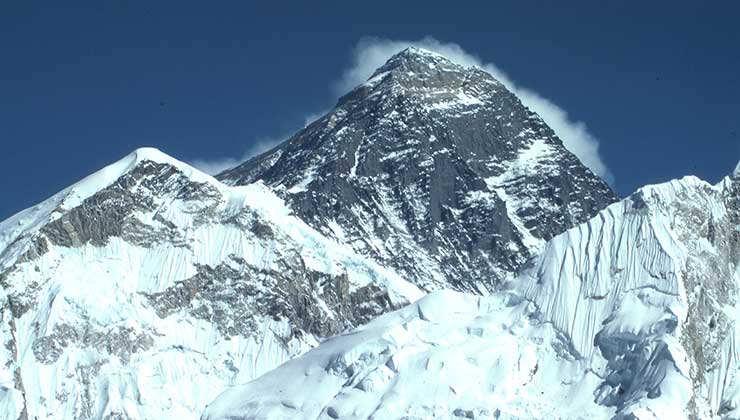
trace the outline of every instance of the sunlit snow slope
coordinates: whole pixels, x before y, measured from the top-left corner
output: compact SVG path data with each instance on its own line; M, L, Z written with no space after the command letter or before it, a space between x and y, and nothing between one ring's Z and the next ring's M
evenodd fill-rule
M202 419L486 419L732 419L740 417L740 390L738 356L740 253L740 174L736 173L714 186L692 177L643 188L630 197L605 209L592 219L554 238L506 289L484 298L448 292L433 293L412 305L334 339L247 384L231 388L210 404Z
M228 385L246 382L313 346L319 338L333 335L418 298L421 292L392 273L320 235L291 214L281 200L260 183L241 187L230 187L153 149L140 149L43 202L0 223L0 419L198 419L203 408Z

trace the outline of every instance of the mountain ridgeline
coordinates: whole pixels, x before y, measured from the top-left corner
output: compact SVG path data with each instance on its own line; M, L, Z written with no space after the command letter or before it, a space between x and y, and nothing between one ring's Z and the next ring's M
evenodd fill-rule
M460 66L439 55L412 47L395 55L365 82L341 98L335 108L277 147L217 176L228 185L244 185L260 180L277 191L301 219L325 235L351 246L354 250L398 271L403 277L427 290L443 288L484 293L495 289L502 279L514 272L550 238L586 220L617 199L610 187L580 162L545 123L502 84L480 68Z

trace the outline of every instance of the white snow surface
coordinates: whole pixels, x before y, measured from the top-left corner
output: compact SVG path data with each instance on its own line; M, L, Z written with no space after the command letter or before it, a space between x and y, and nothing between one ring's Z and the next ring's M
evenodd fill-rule
M399 311L385 315L352 332L337 337L249 383L228 389L206 408L203 420L244 419L635 419L736 419L740 413L740 350L737 338L740 327L740 245L740 182L729 176L715 187L692 176L667 183L643 188L628 198L610 206L589 221L552 239L507 288L484 298L449 292L436 292Z
M512 295L500 294L488 297L478 297L450 291L437 291L404 309L383 316L351 333L331 339L303 356L292 360L252 382L228 390L209 406L203 416L204 420L235 418L283 419L508 418L553 418L566 412L573 418L587 418L610 411L581 396L580 390L584 383L594 386L599 378L585 371L581 362L559 356L561 344L557 333L550 325L531 320L535 306ZM551 386L560 381L569 382L564 386Z
M216 323L217 314L195 316L185 308L166 315L159 314L144 294L158 294L197 274L199 268L223 265L241 271L245 265L281 271L281 261L295 261L303 267L333 276L346 276L351 291L371 283L386 290L393 304L404 305L423 296L420 290L389 271L316 232L292 214L279 197L261 183L231 188L203 173L156 150L147 148L138 150L37 205L19 213L0 224L0 310L0 414L0 419L122 419L197 419L205 406L229 385L247 382L316 345L321 337L295 333L296 327L285 317L256 314L249 334L226 334ZM139 211L132 216L145 227L173 232L174 240L158 240L150 245L134 244L114 235L103 245L88 242L77 246L58 246L47 240L48 250L37 255L27 253L46 234L41 230L140 165L155 163L174 169L192 185L204 185L215 194L203 202L192 202L175 195L144 197L152 201L153 211ZM257 220L271 228L272 237L262 238L239 224ZM329 316L334 316L318 294L313 297ZM218 216L213 220L200 220L199 215L206 211ZM257 293L264 292L265 285L256 278L253 285ZM145 192L143 181L130 189ZM192 300L196 306L206 298L198 295Z
M494 191L507 206L507 212L510 216L513 223L521 235L524 245L535 254L539 253L545 241L535 236L526 228L524 220L518 215L522 209L531 208L537 200L522 194L521 187L516 182L528 174L537 173L554 170L556 166L552 164L552 158L558 153L548 146L546 142L540 139L533 139L528 148L522 149L516 159L507 163L504 171L498 176L486 178L485 181L490 190ZM510 196L509 192L521 193L521 197ZM526 132L522 135L530 134Z

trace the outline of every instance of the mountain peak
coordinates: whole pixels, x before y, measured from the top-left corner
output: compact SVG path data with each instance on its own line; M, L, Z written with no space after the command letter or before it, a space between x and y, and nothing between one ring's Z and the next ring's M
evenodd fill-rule
M64 207L70 208L80 204L85 199L110 185L123 176L133 171L144 162L152 162L173 167L181 172L193 181L212 184L218 181L195 168L168 155L153 147L142 147L136 149L124 157L113 163L84 178L56 195L64 197Z
M24 235L30 237L45 225L80 206L87 200L112 186L133 173L143 174L149 172L148 176L153 179L166 177L163 167L170 175L179 174L188 180L200 184L207 184L210 188L221 189L222 185L217 180L193 167L170 156L153 147L142 147L136 149L127 155L89 175L34 206L19 212L7 219L0 222L0 249L8 249L9 245ZM0 268L5 267L4 258L0 258ZM156 165L160 169L153 169Z
M398 56L419 59L436 59L441 58L449 61L446 57L441 54L425 49L413 46L411 46L402 50L395 55Z
M516 270L547 239L588 218L617 198L609 187L584 167L565 147L549 127L491 75L479 69L459 65L438 54L412 46L395 54L365 82L340 98L334 109L281 145L218 176L227 185L242 185L260 180L283 191L293 210L319 231L351 245L355 250L400 270L406 278L427 289L445 287L482 292L495 288L498 281Z
M132 152L126 157L131 157L137 160L149 160L158 162L163 163L167 163L173 160L173 158L158 149L154 147L144 146L146 147L139 147Z
M0 223L0 366L0 419L37 418L71 419L86 418L116 418L137 419L170 418L196 419L207 403L232 383L247 382L328 337L421 297L422 292L392 271L356 254L318 233L292 214L282 200L261 183L231 188L151 147L137 150L43 202ZM188 385L199 384L196 392Z
M337 337L249 383L231 388L211 403L202 418L210 420L241 418L398 418L408 414L420 418L498 418L500 412L516 412L517 418L560 418L564 419L601 418L607 419L737 418L737 413L724 408L737 406L737 389L723 385L733 382L738 368L736 336L740 303L737 292L738 275L737 222L740 218L740 189L713 188L693 176L642 189L642 195L655 195L654 201L631 197L610 206L591 219L552 239L505 288L479 298L450 292L432 293L410 306L379 318L348 334ZM445 392L428 392L430 382ZM491 400L504 402L492 413Z
M732 178L740 178L740 161L739 161L736 166L732 174Z
M500 102L501 96L510 96L511 92L489 73L477 67L458 64L438 53L415 47L409 47L393 55L381 66L376 69L368 79L345 95L339 98L336 108L340 108L348 103L355 104L365 100L369 103L385 102L389 107L380 107L390 112L399 99L405 97L414 97L414 101L425 107L427 111L434 109L439 110L463 107L477 108L482 105L490 106L494 102Z
M444 68L452 70L463 71L465 68L442 55L422 48L411 46L400 51L392 56L380 67L371 75L370 80L378 75L397 69L401 69L415 73L419 73Z

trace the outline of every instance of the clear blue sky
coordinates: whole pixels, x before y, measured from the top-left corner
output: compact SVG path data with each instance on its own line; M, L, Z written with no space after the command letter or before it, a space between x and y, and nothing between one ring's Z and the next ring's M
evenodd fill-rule
M483 2L387 2L271 2L271 7L254 5L258 2L132 2L122 1L61 2L5 1L0 6L0 220L41 200L139 146L151 145L183 160L241 157L255 142L291 133L302 126L306 116L331 106L337 97L333 87L351 62L353 48L365 36L412 41L427 36L456 44L487 62L493 62L517 82L556 102L576 120L583 121L600 141L602 157L614 175L616 191L625 196L640 186L692 173L715 183L740 160L740 1L678 2L647 1L593 2L497 1L483 7L473 6ZM76 2L76 7L59 6Z

